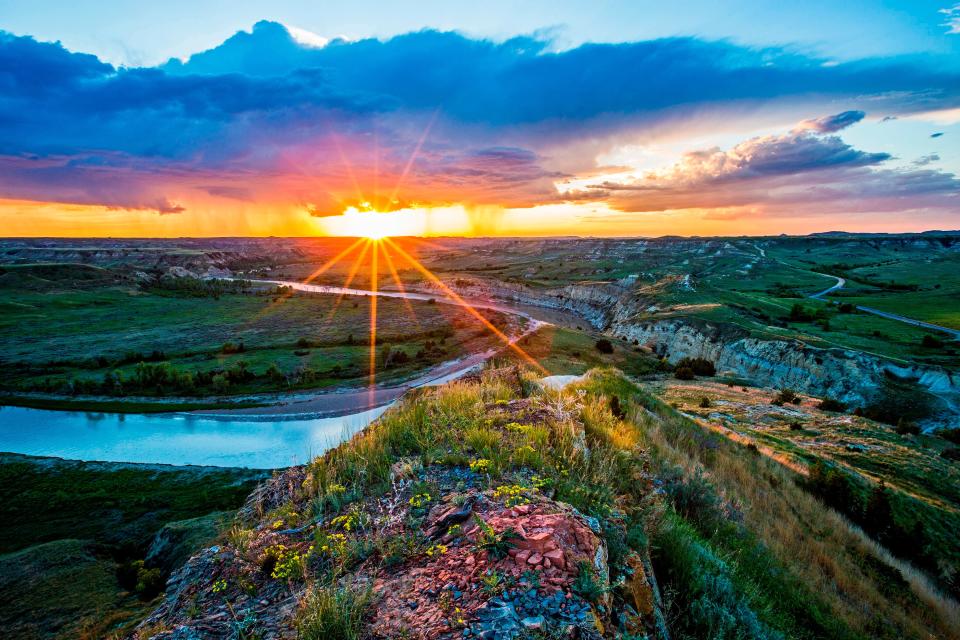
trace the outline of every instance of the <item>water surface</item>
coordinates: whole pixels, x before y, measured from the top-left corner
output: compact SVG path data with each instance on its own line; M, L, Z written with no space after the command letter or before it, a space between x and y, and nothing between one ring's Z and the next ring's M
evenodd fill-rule
M381 415L387 409L387 405L358 413L339 417L285 420L246 419L242 416L216 417L187 414L126 414L49 410L5 406L0 408L0 451L39 456L50 456L76 460L260 468L280 468L302 463L347 439Z

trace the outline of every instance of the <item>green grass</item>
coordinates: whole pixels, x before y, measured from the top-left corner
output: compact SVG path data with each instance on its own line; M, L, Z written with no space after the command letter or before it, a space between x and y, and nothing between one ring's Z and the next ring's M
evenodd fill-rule
M643 376L655 371L659 361L645 353L634 350L636 345L614 338L608 338L612 343L614 350L612 354L601 353L595 346L597 341L601 336L556 326L547 326L518 342L519 346L546 369L551 375L579 375L594 367L603 366L614 366L633 376ZM514 361L519 361L518 355L505 350L504 356Z
M154 534L163 524L238 507L257 481L265 477L265 472L249 470L75 462L0 453L0 552L11 552L34 544L68 538L86 539L120 548L143 552Z
M118 569L128 560L143 558L152 539L163 526L170 524L166 563L184 559L214 535L211 522L223 516L212 512L238 509L256 482L266 477L263 471L74 462L0 453L0 555L0 628L4 628L4 637L44 640L122 637L155 606L126 591L118 580Z
M84 541L67 539L35 545L20 551L0 556L0 625L5 637L26 640L105 638L113 634L124 635L149 611L150 606L118 588L116 576L117 564L103 549Z
M176 296L166 292L142 291L127 284L98 281L88 287L65 277L58 286L39 291L12 286L0 287L0 359L7 367L2 385L9 394L26 391L104 395L115 393L112 387L100 388L105 376L117 372L128 381L135 377L138 360L158 351L176 371L198 375L226 370L243 361L257 377L244 381L233 381L228 388L134 388L123 391L126 396L192 396L238 394L350 384L367 377L368 356L369 299L347 297L337 306L335 295L296 294L284 299L266 290L204 297ZM407 379L429 365L488 348L497 340L464 311L453 306L411 301L412 315L405 301L387 298L378 302L378 354L385 343L411 356L408 362L378 371L378 378L386 382ZM510 321L503 314L489 312L490 321L504 329ZM226 342L244 346L243 353L225 353L223 347ZM284 376L283 380L265 375L274 364Z

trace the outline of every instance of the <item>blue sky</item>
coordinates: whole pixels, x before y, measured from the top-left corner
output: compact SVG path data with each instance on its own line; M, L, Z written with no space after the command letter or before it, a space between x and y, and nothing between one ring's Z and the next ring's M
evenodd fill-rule
M182 57L213 46L262 19L270 19L328 37L387 37L424 28L460 31L474 37L500 39L543 32L555 38L557 47L571 47L587 42L621 42L682 35L713 39L728 38L743 44L760 46L785 45L824 56L845 59L869 56L919 53L954 54L960 52L957 38L944 38L946 17L940 11L952 3L932 0L869 1L865 0L782 2L747 0L676 2L648 1L503 1L466 2L429 0L411 3L362 0L347 2L282 0L266 3L248 0L136 2L128 0L1 0L0 9L4 30L48 40L60 40L69 49L93 53L112 64L156 65L171 57Z
M410 232L634 235L673 232L705 234L960 228L960 5L940 2L712 2L338 3L164 2L0 2L0 223L25 235L88 230L89 234L334 233L351 231L342 213L378 209L418 220Z

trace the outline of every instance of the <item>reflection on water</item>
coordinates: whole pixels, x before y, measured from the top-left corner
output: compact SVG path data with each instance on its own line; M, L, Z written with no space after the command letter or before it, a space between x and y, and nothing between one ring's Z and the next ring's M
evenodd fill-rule
M348 416L297 420L244 420L236 415L227 419L187 414L122 414L41 410L16 407L0 407L0 451L71 459L125 462L205 465L258 468L278 468L302 463L347 439L382 414L388 407L384 406Z

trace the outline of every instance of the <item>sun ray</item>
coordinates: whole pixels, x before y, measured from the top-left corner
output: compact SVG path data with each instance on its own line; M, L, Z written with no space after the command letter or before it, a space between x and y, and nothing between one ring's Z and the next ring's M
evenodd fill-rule
M382 252L388 269L395 284L402 295L402 299L409 313L419 327L420 324L410 299L406 297L406 289L401 279L387 248L385 243L376 243Z
M333 267L354 250L359 245L367 239L359 238L310 274L301 282L304 284L309 284L315 279ZM292 288L282 294L269 305L255 315L247 325L251 324L272 311L295 293Z
M433 273L389 238L383 240L388 243L418 271L442 290L445 294L482 323L508 346L525 360L544 373L549 373L544 366L534 359L479 312L445 284Z
M398 179L387 203L389 207L394 201L404 181L412 167L421 149L427 138L439 112L439 107L434 112L430 120L427 124L422 135L418 141Z
M378 278L378 252L375 248L371 255L370 286L370 316L369 320L370 324L369 361L369 405L374 405L376 387L376 347L377 325L377 304L378 298L377 294Z
M352 283L363 262L364 258L371 247L372 241L368 239L364 239L366 243L360 253L355 260L342 285L342 289L348 289ZM329 322L333 317L340 305L346 294L346 291L341 291L338 295L325 321Z
M336 147L342 163L354 188L356 202L359 204L365 200L352 166L344 152L338 136L331 126L330 131L331 138Z

